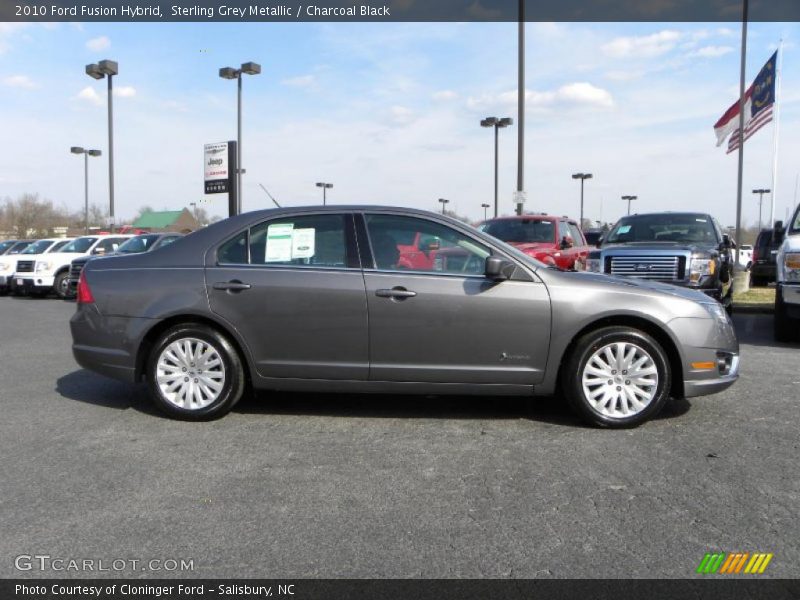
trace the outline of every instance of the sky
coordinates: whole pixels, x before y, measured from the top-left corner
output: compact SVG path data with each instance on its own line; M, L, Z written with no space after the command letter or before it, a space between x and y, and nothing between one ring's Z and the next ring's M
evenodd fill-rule
M486 116L514 117L515 125L500 131L499 212L513 213L517 149L517 24L511 23L214 23L0 24L0 198L32 192L75 211L83 208L83 158L69 153L71 145L100 149L104 156L90 159L89 202L108 205L106 83L85 76L84 65L106 58L119 61L120 74L114 78L115 191L117 222L133 216L142 205L175 210L195 202L213 215L227 216L227 196L203 194L203 144L236 138L236 83L217 76L218 68L255 60L263 72L243 80L243 207L246 211L273 206L258 184L262 184L285 206L322 203L317 181L332 182L328 203L397 205L437 210L439 197L451 200L447 207L476 220L483 217L482 203L493 204L493 133L478 124ZM735 222L737 159L717 146L712 125L737 98L741 29L737 23L530 23L526 25L525 210L579 216L579 185L570 174L592 172L585 186L585 217L612 223L627 211L621 195L638 195L633 211L700 210L713 213L725 227ZM783 39L784 43L775 215L781 219L795 202L800 171L800 23L750 23L748 39L747 86ZM751 189L771 186L775 126L770 123L745 144L743 219L752 225L758 221L758 202ZM764 223L769 221L769 196L764 197Z

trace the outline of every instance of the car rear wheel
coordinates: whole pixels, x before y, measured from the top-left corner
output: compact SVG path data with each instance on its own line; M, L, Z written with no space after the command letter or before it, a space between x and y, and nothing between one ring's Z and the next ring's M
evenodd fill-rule
M198 324L185 324L176 326L166 331L154 346L147 363L146 376L148 387L157 406L168 415L185 420L207 420L220 417L230 411L243 395L245 384L244 370L238 352L226 338L211 327Z
M764 287L768 285L768 278L751 275L750 286L753 287Z
M615 326L603 328L590 332L579 339L563 371L562 387L573 411L590 424L613 428L633 427L655 416L663 407L669 396L671 373L669 362L663 349L655 339L643 332L632 328Z

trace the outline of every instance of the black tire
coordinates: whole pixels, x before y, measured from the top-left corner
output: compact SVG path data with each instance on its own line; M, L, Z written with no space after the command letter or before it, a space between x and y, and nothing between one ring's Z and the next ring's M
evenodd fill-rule
M776 290L775 298L773 328L775 340L779 342L791 342L797 339L800 335L800 321L789 316L787 307L783 299L782 286L778 286Z
M596 426L612 428L620 428L635 427L658 414L668 400L671 384L671 367L666 354L660 344L648 334L634 328L619 326L611 326L589 332L579 339L567 360L562 371L561 387L573 412L586 422ZM603 347L618 342L633 344L650 357L657 373L657 380L651 400L638 412L626 417L607 416L595 409L584 392L583 379L584 370L591 357Z
M64 299L68 297L69 291L68 281L69 275L68 271L62 271L56 275L53 287L56 293L59 298Z
M152 398L155 404L161 411L174 418L191 421L200 421L218 418L228 413L242 397L246 386L246 381L241 357L230 341L216 330L208 326L200 324L180 324L169 329L160 336L147 359L145 377ZM199 340L211 347L218 354L224 369L224 377L221 390L216 398L208 405L201 408L182 408L169 399L162 391L157 380L159 358L166 348L176 341L188 339Z
M750 283L750 287L764 287L768 285L768 279L763 277L758 277L751 274Z

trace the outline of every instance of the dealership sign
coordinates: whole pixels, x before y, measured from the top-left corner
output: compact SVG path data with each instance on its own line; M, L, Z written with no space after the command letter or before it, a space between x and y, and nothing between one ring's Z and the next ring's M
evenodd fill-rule
M231 177L229 161L229 142L205 144L204 149L204 174L205 194L218 193L228 193L230 190L230 183Z

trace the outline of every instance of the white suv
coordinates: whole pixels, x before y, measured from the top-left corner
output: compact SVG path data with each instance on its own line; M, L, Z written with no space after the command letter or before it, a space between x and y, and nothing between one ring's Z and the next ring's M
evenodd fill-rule
M32 243L14 258L17 259L11 263L11 273L8 278L8 285L11 291L18 294L22 291L15 283L25 277L30 277L34 270L36 261L43 255L49 253L58 252L63 247L75 238L45 238Z
M775 339L779 341L790 341L794 339L800 339L800 206L798 206L791 220L785 229L775 231L778 240L783 239L776 258L776 280L777 284L775 301L774 330Z
M92 235L76 238L56 252L49 253L38 257L35 263L33 272L16 273L15 278L15 286L18 290L35 294L44 295L54 290L59 297L66 298L69 292L68 281L71 261L79 256L111 254L119 246L132 235L110 235Z

